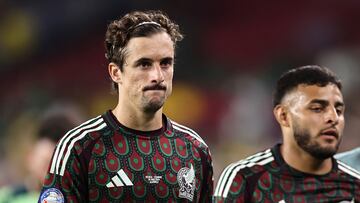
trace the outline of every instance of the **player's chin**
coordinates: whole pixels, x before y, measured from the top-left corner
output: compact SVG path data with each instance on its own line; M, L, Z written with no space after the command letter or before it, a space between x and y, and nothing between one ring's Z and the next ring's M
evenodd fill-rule
M333 142L335 143L330 143L322 144L321 147L322 151L327 152L325 153L329 154L329 156L333 155L337 153L339 147L339 143L337 142Z
M326 146L328 147L320 146L318 146L318 147L311 150L311 154L315 157L321 160L323 160L331 157L336 154L337 150L337 148L335 147Z
M147 102L144 106L144 111L147 112L152 113L150 112L154 113L163 107L165 99L160 99L161 98L157 99L153 99Z
M148 98L148 105L161 105L161 106L165 103L166 97L164 94L162 95L154 95Z

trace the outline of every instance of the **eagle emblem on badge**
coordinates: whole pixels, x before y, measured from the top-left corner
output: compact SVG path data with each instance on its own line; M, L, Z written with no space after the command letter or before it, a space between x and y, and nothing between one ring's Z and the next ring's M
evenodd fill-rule
M192 164L190 164L190 168L186 167L181 168L178 172L177 177L178 183L180 187L179 192L179 197L181 198L185 198L191 201L193 201L195 186L195 171Z

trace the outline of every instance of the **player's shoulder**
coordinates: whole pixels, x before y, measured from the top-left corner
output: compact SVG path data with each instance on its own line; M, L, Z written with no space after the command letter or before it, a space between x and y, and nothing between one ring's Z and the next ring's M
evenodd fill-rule
M265 150L261 151L254 154L238 161L234 162L230 164L224 169L223 173L236 173L248 175L250 175L246 173L259 173L266 169L261 166L264 166L274 161L274 157L272 152L270 148Z
M334 159L337 161L338 169L342 172L346 174L346 175L351 177L355 179L360 183L360 171L357 170L340 160Z
M98 136L101 136L101 133L97 133L107 127L107 123L105 122L103 117L100 115L86 121L74 128L70 130L59 140L58 145L61 145L70 142L74 143L85 139L94 139ZM94 136L86 136L90 134Z
M188 139L186 140L193 143L196 147L208 150L208 146L206 143L198 133L192 129L184 125L178 123L170 119L169 119L172 129L175 134L181 134L185 135L184 138Z
M50 173L62 175L63 177L67 163L72 160L74 156L80 156L86 147L87 146L94 146L90 143L98 140L97 138L101 137L102 133L100 131L107 127L107 125L102 116L97 116L97 117L90 119L74 128L68 131L58 142L55 149L51 163Z
M217 185L215 191L214 196L226 196L226 194L234 181L237 182L243 182L252 177L260 173L263 173L267 171L266 165L271 164L275 159L271 149L268 149L261 151L238 161L230 164L223 170L221 174Z

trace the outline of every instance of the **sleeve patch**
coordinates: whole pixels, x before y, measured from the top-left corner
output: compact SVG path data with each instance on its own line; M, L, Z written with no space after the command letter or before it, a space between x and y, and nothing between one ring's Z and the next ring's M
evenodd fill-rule
M40 203L50 203L48 202L55 203L64 203L64 196L60 190L56 188L50 188L43 191L40 196Z

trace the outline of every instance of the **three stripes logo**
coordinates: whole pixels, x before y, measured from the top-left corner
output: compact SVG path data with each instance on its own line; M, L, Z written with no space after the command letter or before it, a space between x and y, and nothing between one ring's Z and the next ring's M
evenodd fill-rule
M129 186L133 186L133 184L129 178L123 170L122 168L121 170L119 170L115 176L111 178L111 181L106 185L108 188L117 187Z
M71 130L66 133L60 140L55 150L52 161L51 162L50 173L55 174L62 176L64 175L67 163L70 157L71 152L76 142L84 138L87 134L92 132L101 130L107 126L102 117L98 116L99 117L94 118Z
M179 124L174 121L171 120L172 126L175 129L182 132L187 134L193 137L198 141L204 145L204 146L208 147L204 140L193 130L185 126Z
M270 149L260 152L245 159L231 164L225 168L221 175L214 193L214 196L224 197L226 198L228 194L233 181L238 172L242 169L247 167L251 167L255 165L264 165L269 163L274 160L274 158Z

